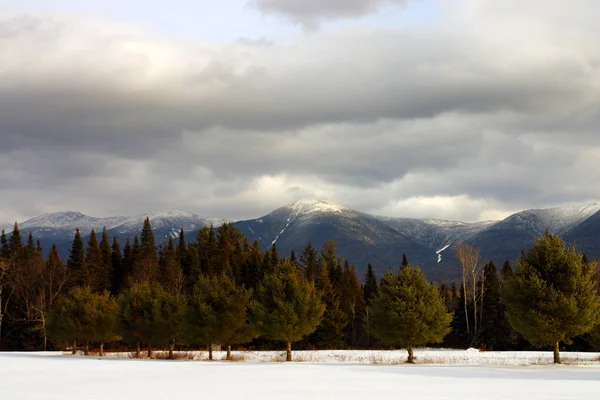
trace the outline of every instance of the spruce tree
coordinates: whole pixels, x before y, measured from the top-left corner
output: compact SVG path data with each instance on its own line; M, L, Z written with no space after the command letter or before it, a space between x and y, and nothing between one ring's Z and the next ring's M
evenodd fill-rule
M167 244L162 252L163 256L160 264L160 280L166 291L174 295L178 295L182 293L183 289L183 273L181 269L181 265L178 261L177 254L174 243L173 238L169 237Z
M91 275L86 262L85 251L85 247L79 229L76 229L76 231L67 263L67 267L72 286L76 286L89 285L91 282Z
M567 248L562 239L547 232L545 236L535 240L533 247L520 257L514 268L513 274L502 285L502 299L506 306L506 313L511 326L533 344L554 346L554 363L560 363L560 342L569 343L573 337L589 332L600 322L600 300L593 277L594 273L592 266L583 263L581 255L573 247Z
M408 351L408 363L414 363L415 359L412 347L432 343L439 343L450 330L449 325L453 316L447 312L437 288L432 284L428 282L423 273L416 267L407 266L402 268L395 274L388 271L384 276L378 294L373 300L369 310L370 318L369 322L370 330L383 344L406 347Z
M252 319L259 332L264 336L270 339L283 341L287 343L287 362L292 360L291 345L315 331L322 319L325 308L321 301L320 294L315 287L313 282L308 281L300 271L288 262L282 262L277 268L275 272L267 275L258 287L256 295L256 301L253 306Z
M338 349L343 346L344 332L344 328L349 324L348 316L344 311L340 305L340 299L329 279L329 274L323 268L318 288L322 295L322 301L325 307L325 311L321 322L315 331L309 336L309 342L314 344L323 349Z
M7 260L10 259L11 252L8 240L6 234L5 230L3 229L0 236L0 258Z
M405 267L409 265L409 262L408 262L406 254L403 253L401 264L401 267Z
M509 278L513 275L513 272L509 261L507 260L505 260L501 272L501 277L503 282Z
M279 255L277 250L277 246L275 242L274 242L271 249L271 265L276 266L274 265L278 265L280 260Z
M90 286L95 292L101 292L109 288L108 276L106 276L106 271L104 265L101 249L98 242L96 233L94 229L92 229L86 250L86 264L91 273L90 276L90 281L86 282L86 285Z
M23 252L23 244L20 230L17 222L15 222L12 234L9 240L9 248L11 257L20 257Z
M233 279L224 274L210 276L201 275L195 285L193 294L190 300L185 319L185 330L189 342L196 344L207 344L209 349L209 359L213 360L211 344L224 344L227 349L227 360L231 360L231 345L248 342L257 336L253 327L249 324L247 312L250 305L251 292L242 286L235 283Z
M125 276L123 256L120 245L119 239L115 236L112 243L111 248L111 269L112 273L111 286L111 291L113 295L117 295L125 285Z
M306 276L309 281L317 282L321 275L321 267L320 262L317 251L313 247L311 242L309 242L302 252L300 259L300 263L305 270Z
M28 236L28 239L26 248L27 256L32 256L37 252L36 248L36 244L33 238L33 235L31 231Z
M107 229L108 228L104 227L101 235L100 248L102 256L102 268L101 272L99 276L102 280L103 284L102 290L108 290L112 289L113 277L114 272L113 268L112 257L112 251L111 244Z
M364 294L363 294L366 305L370 305L371 301L377 294L378 290L378 286L376 277L373 271L372 265L369 262L364 282Z
M501 302L500 283L496 267L491 260L485 267L483 272L484 294L482 305L482 311L480 341L488 350L503 350L510 345L511 330L505 315L505 307Z

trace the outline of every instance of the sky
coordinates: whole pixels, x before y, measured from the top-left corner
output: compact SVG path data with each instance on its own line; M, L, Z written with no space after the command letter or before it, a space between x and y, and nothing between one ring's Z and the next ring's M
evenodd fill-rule
M96 216L128 215L174 209L233 220L258 217L301 198L325 198L362 211L381 215L470 221L500 219L522 209L588 204L600 200L600 50L598 46L600 1L503 0L223 0L219 1L97 0L0 0L0 221L8 223L49 212L73 210Z

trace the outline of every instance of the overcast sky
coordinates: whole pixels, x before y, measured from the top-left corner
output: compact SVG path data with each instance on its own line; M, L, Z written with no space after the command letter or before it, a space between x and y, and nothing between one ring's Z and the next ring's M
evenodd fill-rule
M126 215L174 208L227 219L256 218L279 206L307 197L327 198L362 211L391 216L430 217L470 221L502 218L521 209L592 203L600 198L600 23L600 2L579 0L223 0L219 1L159 0L0 0L0 222L19 220L46 212L74 210L95 216Z

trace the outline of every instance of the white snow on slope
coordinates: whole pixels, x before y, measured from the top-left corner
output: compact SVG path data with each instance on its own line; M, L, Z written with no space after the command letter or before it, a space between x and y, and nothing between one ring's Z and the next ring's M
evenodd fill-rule
M4 400L44 399L49 400L151 400L168 399L189 400L203 398L214 400L225 399L296 400L319 399L330 400L334 399L355 400L361 399L396 400L400 399L427 400L451 399L470 400L477 399L518 400L577 399L582 400L597 399L600 391L600 368L596 366L586 367L560 366L517 367L422 365L371 365L300 363L246 363L105 359L95 357L45 356L33 354L2 353L0 357L0 397Z
M438 256L438 258L437 263L439 264L442 260L442 254L440 254L451 246L449 244L436 251L436 253Z
M292 203L289 207L298 215L304 214L319 213L339 213L343 212L352 211L351 209L328 200L304 199Z

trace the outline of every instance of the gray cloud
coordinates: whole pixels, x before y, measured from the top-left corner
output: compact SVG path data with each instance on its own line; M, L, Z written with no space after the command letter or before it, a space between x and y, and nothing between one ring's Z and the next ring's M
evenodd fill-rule
M174 41L111 22L60 16L0 16L0 222L51 211L74 209L94 215L128 214L174 208L233 219L259 216L273 208L305 196L326 197L362 210L385 214L473 220L498 216L523 208L583 203L600 198L595 162L600 154L600 53L595 40L600 31L589 15L597 15L599 5L576 1L568 4L544 2L545 8L526 5L519 14L507 12L494 1L444 3L445 18L438 25L408 32L358 29L298 36L291 41L254 42L243 40L227 45ZM555 27L559 15L562 29Z
M326 1L316 0L252 0L248 3L266 13L271 13L281 15L293 21L301 24L307 27L316 27L320 21L324 20L351 17L356 17L376 12L377 10L386 5L405 5L408 0L330 0Z

